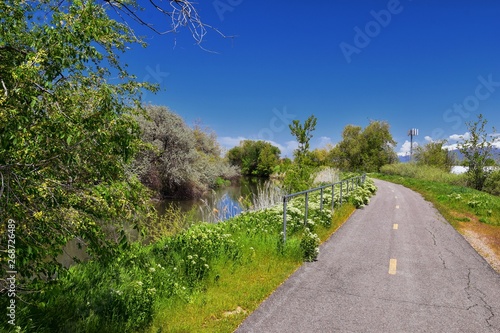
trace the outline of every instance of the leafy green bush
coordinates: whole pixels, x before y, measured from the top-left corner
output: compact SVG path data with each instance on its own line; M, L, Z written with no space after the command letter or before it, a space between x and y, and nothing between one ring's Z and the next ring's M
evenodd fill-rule
M486 192L495 195L500 196L500 170L498 170L490 173L486 179L483 189Z
M315 261L319 253L319 249L320 241L319 237L314 233L312 232L306 227L303 232L302 239L301 237L300 247L303 252L303 257L305 261Z

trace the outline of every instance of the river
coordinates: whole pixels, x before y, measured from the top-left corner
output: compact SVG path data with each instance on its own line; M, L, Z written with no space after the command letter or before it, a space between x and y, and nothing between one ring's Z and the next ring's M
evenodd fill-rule
M159 213L163 214L169 205L180 208L182 212L189 215L193 222L218 222L226 220L240 213L245 210L260 208L274 204L281 199L282 193L278 186L274 182L260 178L241 178L238 184L220 188L209 192L200 199L188 200L165 200L158 203L156 207Z

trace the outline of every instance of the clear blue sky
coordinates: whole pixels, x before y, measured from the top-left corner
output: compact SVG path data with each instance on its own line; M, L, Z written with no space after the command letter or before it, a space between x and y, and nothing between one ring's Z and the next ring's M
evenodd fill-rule
M200 2L197 8L203 20L228 35L235 35L233 39L224 39L214 31L208 31L202 46L217 53L204 51L194 44L187 31L160 36L139 28L139 33L148 34L149 47L145 49L134 47L122 57L137 78L160 84L161 91L155 95L149 93L144 98L149 103L167 106L191 124L198 119L215 131L221 144L229 149L243 139L262 139L271 141L282 149L282 156L290 156L295 144L287 126L294 119L304 120L312 113L319 119L312 143L313 148L340 141L343 127L349 124L365 127L372 120L388 121L397 144L396 151L403 154L409 150L407 131L411 128L419 128L419 134L414 140L423 145L428 140L448 139L450 144L456 143L455 138L466 133L465 121L475 120L480 112L488 121L488 128L500 126L500 2L492 0L474 1L431 1L415 0L387 1L321 0L313 2L290 0L210 0ZM160 29L166 30L169 26L145 4L144 17Z

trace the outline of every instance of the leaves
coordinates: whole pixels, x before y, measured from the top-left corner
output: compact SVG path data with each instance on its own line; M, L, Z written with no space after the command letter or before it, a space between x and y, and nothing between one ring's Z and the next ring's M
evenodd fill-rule
M133 115L139 112L128 103L139 100L139 91L143 86L126 73L119 63L117 50L122 50L126 44L138 41L127 27L109 18L104 7L93 2L65 1L31 1L7 0L0 3L0 20L5 28L0 28L0 92L3 97L0 101L0 170L5 180L5 190L0 199L0 222L12 219L18 222L16 249L20 260L17 269L25 279L22 283L32 284L35 289L33 276L51 276L61 268L54 260L71 238L80 237L88 244L89 251L96 258L106 258L112 254L117 240L114 235L126 223L134 224L149 214L148 193L138 181L126 174L124 168L141 145L138 126ZM123 80L115 84L108 83L112 72L119 74ZM2 242L1 251L6 243Z

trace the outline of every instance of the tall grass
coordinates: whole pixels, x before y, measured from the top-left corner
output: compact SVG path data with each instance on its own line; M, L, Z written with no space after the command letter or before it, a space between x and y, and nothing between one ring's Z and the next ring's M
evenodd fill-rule
M340 181L341 178L340 171L336 169L328 167L329 168L324 168L320 170L314 175L314 179L313 183L316 185L317 184L329 184L334 183Z
M444 183L460 186L466 186L466 179L464 175L458 175L450 173L438 168L434 167L421 165L417 165L413 163L399 163L397 164L391 164L383 166L380 170L380 173L388 175L397 176L408 177L412 178Z
M257 187L257 192L252 195L252 204L250 208L252 210L259 210L272 207L282 202L282 198L286 193L286 191L274 181L270 180L266 180L265 182Z

